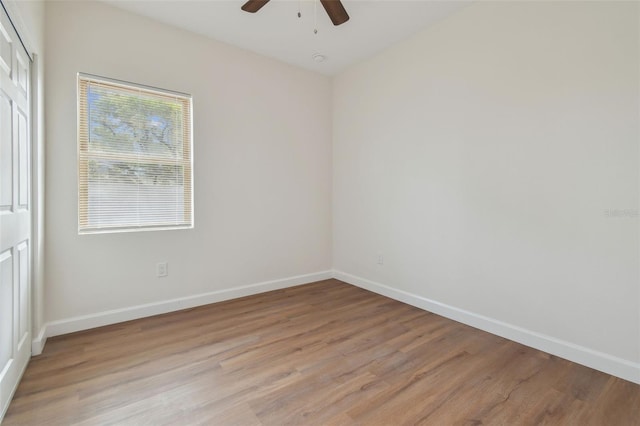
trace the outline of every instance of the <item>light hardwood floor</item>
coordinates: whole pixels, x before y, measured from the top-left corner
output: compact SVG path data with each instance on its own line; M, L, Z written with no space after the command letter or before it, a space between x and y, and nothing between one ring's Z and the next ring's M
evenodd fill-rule
M462 424L477 425L565 424L580 425L640 425L640 386L334 280L330 280L49 339L43 354L31 361L3 423L13 425L198 424L221 425L392 425L415 424L446 425Z

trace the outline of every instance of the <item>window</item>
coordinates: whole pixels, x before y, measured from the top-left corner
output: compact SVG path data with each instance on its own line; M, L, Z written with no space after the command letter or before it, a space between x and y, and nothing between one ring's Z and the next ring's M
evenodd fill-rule
M78 74L78 133L79 233L85 233L185 228L193 228L192 147L191 97L187 95L83 74Z

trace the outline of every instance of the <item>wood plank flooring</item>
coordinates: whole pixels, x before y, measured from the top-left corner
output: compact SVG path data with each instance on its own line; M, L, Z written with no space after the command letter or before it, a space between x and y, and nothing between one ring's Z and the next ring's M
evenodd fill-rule
M335 280L325 281L49 339L43 354L32 360L5 417L4 425L187 425L196 424L219 425L537 425L541 424L594 425L640 425L640 386L518 344Z

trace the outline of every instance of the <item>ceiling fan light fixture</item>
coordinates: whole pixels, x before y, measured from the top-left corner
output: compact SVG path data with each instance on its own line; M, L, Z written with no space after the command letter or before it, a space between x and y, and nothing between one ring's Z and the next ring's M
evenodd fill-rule
M327 59L325 55L318 53L316 53L312 55L313 60L318 63L320 63L326 60Z

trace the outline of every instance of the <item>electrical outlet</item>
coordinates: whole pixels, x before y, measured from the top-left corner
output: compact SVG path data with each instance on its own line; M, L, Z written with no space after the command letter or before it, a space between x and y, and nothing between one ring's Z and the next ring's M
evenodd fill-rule
M384 256L382 254L378 254L377 264L379 265L383 265L384 263Z
M157 277L166 277L168 274L168 266L167 262L160 262L162 263L158 263L156 267Z

